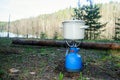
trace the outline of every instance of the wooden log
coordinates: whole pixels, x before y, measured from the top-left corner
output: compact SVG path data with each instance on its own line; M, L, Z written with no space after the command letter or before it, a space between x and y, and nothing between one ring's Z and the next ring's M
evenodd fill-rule
M26 45L30 45L43 46L49 46L62 47L64 46L65 48L66 44L65 41L51 40L27 40L19 39L15 39L17 40L12 40L12 44Z
M13 39L12 44L25 45L30 45L43 46L50 46L59 47L63 47L67 46L66 42L62 40L63 41L57 40L27 40L17 39L15 40L14 41ZM120 49L120 44L116 43L107 43L93 42L80 42L82 43L78 46L81 48L90 49Z
M115 50L116 49L120 49L120 44L116 43L105 43L101 42L103 43L99 42L82 42L80 46L80 47L85 48L86 48L90 49L88 48L93 49L111 49Z

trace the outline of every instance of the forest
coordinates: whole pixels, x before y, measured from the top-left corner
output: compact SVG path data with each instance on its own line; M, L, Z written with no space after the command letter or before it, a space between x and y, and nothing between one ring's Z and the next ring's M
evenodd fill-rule
M36 37L36 38L40 38L42 36L46 38L47 39L53 39L57 34L57 38L59 39L63 39L62 34L62 23L64 20L68 20L73 19L74 15L75 15L74 12L74 8L68 7L70 8L63 9L65 10L60 10L54 13L48 14L43 14L36 17L32 17L24 19L16 20L17 21L12 21L11 20L10 25L9 29L8 26L7 22L6 25L2 26L3 24L2 25L1 24L0 31L8 31L8 28L10 32L12 32L16 34L20 34L25 36L26 37L30 37L27 35L32 35ZM99 10L101 16L102 17L98 19L100 23L105 24L106 24L103 29L102 27L101 30L103 30L100 34L97 39L105 39L109 40L109 39L113 40L116 35L116 26L120 26L119 25L115 24L120 22L119 20L120 16L120 11L119 6L120 8L120 3L116 2L109 2L111 3L100 4L96 4L98 5L100 9Z

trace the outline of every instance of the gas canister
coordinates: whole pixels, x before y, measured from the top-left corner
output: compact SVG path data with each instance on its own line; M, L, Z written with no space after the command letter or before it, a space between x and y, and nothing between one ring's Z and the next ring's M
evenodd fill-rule
M69 53L66 54L65 63L65 67L68 72L79 72L82 68L82 60L80 55L78 54L79 48L73 47L71 47Z

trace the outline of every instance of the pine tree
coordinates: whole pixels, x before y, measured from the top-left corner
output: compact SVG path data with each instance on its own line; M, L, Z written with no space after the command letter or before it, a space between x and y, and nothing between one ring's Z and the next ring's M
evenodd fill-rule
M117 18L117 21L115 18L115 35L114 39L116 40L120 40L120 18Z
M86 31L86 39L91 39L89 40L94 39L96 39L102 31L100 31L100 27L101 28L106 24L102 24L98 21L101 17L99 10L100 9L97 5L93 5L92 1L90 0L88 0L90 4L91 5L85 5L81 7L77 8L79 9L75 8L74 11L75 15L73 16L77 19L80 20L80 19L85 21L87 23L85 24L89 26L89 27Z

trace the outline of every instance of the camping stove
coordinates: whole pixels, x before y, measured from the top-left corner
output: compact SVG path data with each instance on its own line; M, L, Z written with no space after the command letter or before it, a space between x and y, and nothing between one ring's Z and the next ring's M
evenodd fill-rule
M63 27L63 34L65 41L66 39L66 44L68 45L69 49L66 50L65 61L65 67L68 72L77 72L81 71L82 67L83 67L82 64L83 66L82 62L82 58L80 54L78 54L78 52L80 49L78 47L80 44L81 43L76 41L80 41L84 39L84 32L87 27L88 29L88 26L86 26L84 21L82 20L68 20L63 22L62 21Z

